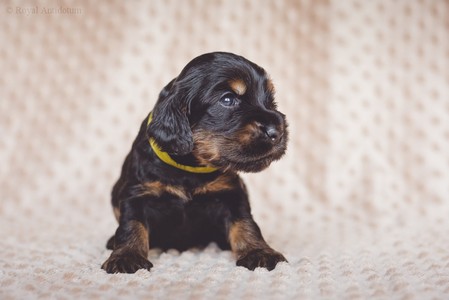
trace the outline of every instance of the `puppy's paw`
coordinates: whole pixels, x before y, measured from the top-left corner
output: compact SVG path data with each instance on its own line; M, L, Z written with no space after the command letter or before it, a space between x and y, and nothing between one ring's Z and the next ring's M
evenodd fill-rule
M108 260L103 263L102 268L108 273L134 273L140 269L145 269L149 271L153 267L152 263L142 256L138 254L130 252L124 252L126 253L116 254L112 253Z
M245 255L237 260L237 266L242 266L248 268L249 270L253 270L258 267L266 268L270 271L276 267L277 263L287 261L283 255L277 252L272 249L268 248L269 249L259 249L253 250L249 252Z

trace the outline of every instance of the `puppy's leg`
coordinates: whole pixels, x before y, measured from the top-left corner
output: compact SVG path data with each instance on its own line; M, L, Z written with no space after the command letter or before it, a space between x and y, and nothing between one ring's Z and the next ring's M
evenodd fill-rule
M120 220L120 224L113 238L113 251L110 257L103 263L102 268L109 273L134 273L140 269L145 269L150 270L153 265L147 258L149 250L149 232L144 219L139 213L139 207L134 207L137 205L131 200L127 200L121 208L122 212L122 216Z
M274 269L278 262L287 261L283 255L269 247L263 238L259 227L251 217L248 217L239 219L232 222L229 229L228 236L232 251L234 252L237 257L237 266L243 266L251 270L253 270L258 267L262 267L271 271Z
M115 236L111 236L113 237L110 237L108 241L107 240L106 248L109 250L114 250L115 238Z

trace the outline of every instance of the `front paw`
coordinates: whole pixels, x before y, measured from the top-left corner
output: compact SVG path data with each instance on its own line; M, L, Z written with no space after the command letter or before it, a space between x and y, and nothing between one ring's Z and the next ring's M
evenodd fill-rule
M261 249L253 250L247 253L243 256L237 260L237 266L242 266L248 268L249 270L253 270L258 267L266 268L270 271L274 269L279 262L287 261L283 255L277 252L272 249L268 248L269 249Z
M146 269L149 271L153 267L152 263L142 256L138 254L130 252L125 253L117 254L112 253L108 260L103 263L102 268L108 273L134 273L140 269Z

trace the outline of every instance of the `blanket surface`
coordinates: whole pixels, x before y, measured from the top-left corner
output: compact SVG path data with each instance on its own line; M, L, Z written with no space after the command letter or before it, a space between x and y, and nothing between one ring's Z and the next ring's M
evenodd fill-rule
M0 8L0 181L0 299L392 299L449 299L449 1L332 0L318 1L219 0L155 1L0 1ZM111 254L104 246L117 227L110 204L110 192L141 122L153 106L160 90L196 55L217 50L238 53L264 67L274 80L280 110L287 114L291 136L287 156L260 174L242 174L248 186L254 215L268 243L289 258L272 272L259 269L252 272L236 265L232 252L219 250L216 245L184 252L151 250L149 257L155 267L149 272L141 270L134 274L107 275L99 266Z

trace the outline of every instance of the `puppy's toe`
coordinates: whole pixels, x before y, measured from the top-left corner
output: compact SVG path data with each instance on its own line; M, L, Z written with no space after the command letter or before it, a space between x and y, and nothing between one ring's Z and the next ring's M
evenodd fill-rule
M266 268L270 271L274 269L279 262L287 261L283 255L277 252L272 249L259 249L255 250L252 250L242 257L237 261L237 266L242 266L248 268L249 270L253 270L258 267Z
M128 252L129 253L116 254L112 253L109 259L104 262L102 268L108 273L134 273L141 269L145 269L149 271L154 266L151 262L139 254Z

